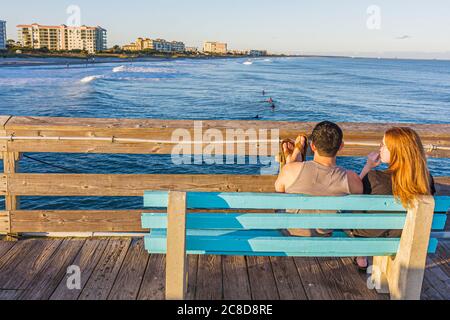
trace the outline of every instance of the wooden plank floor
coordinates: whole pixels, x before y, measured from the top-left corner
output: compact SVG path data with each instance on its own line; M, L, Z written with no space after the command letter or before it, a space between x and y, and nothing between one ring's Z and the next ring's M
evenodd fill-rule
M150 255L144 250L142 238L100 238L98 239L27 239L15 242L0 241L0 300L154 300L163 299L165 282L165 257L161 255ZM380 295L366 287L367 276L358 272L349 258L294 258L189 256L189 270L188 299L265 300L307 300L330 299L348 300L359 299L388 299L388 295ZM443 240L436 255L429 255L422 296L423 300L450 300L450 240ZM67 267L77 265L81 271L81 289L68 290L67 283L71 274L67 275Z

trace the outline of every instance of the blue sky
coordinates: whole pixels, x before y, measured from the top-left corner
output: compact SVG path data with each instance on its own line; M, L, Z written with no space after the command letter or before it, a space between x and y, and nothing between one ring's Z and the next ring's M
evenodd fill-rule
M336 54L381 56L392 55L404 57L450 58L450 1L446 0L425 1L421 0L342 0L228 0L224 1L204 0L132 0L122 1L100 0L42 0L38 1L25 0L21 1L2 1L0 8L0 19L8 21L8 37L16 39L16 25L35 22L43 24L65 24L69 16L66 12L68 5L78 5L81 10L81 23L89 25L100 25L108 30L109 45L129 43L139 36L155 38L159 37L171 40L182 40L189 46L200 46L204 40L228 41L230 49L267 49L273 52ZM368 29L367 20L379 17L367 14L367 9L372 5L377 5L380 10L379 29Z

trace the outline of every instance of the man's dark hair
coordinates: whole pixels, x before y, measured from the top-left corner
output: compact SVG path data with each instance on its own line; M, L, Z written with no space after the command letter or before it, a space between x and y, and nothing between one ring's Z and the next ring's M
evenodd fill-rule
M312 134L310 138L312 143L315 145L320 156L327 157L335 157L339 151L340 148L343 142L343 132L341 128L336 124L328 121L325 121L318 124L314 129Z

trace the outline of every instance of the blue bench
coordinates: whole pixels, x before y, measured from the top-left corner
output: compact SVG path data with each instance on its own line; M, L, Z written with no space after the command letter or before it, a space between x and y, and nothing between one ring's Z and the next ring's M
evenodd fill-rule
M416 208L407 212L393 197L377 196L317 197L281 194L241 193L159 192L145 192L144 207L167 209L167 213L144 213L142 217L142 226L152 230L145 238L145 246L149 253L158 254L167 254L166 279L166 299L184 299L187 279L186 264L186 254L257 256L334 257L375 256L372 276L380 292L390 292L392 299L419 299L420 295L427 253L435 253L438 243L437 239L430 239L431 230L444 230L446 222L446 213L450 206L450 197L424 197ZM284 229L331 229L335 230L350 229L386 229L403 230L402 239L366 238L351 238L340 232L329 238L309 238L287 237L280 231ZM286 210L299 209L308 210L339 211L339 214L237 213L185 213L190 210Z

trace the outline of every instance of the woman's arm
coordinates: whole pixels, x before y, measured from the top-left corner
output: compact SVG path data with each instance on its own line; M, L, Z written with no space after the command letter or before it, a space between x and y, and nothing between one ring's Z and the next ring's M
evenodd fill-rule
M369 173L372 169L372 168L367 165L366 165L361 172L359 176L362 181Z
M379 153L373 152L375 153L370 153L368 156L367 162L365 166L360 174L360 179L362 180L366 177L369 172L380 165L381 163L380 153Z

